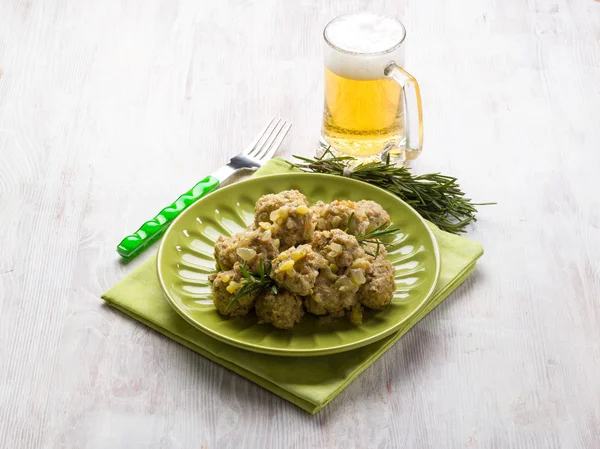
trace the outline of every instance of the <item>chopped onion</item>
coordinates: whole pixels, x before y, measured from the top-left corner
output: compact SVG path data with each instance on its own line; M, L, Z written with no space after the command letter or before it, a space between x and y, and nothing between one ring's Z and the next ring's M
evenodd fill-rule
M303 205L301 205L296 208L296 213L300 215L305 215L307 214L309 210L307 206Z
M292 260L297 261L305 257L306 255L306 251L303 249L297 249L293 251L290 256Z
M362 307L358 304L357 304L351 309L350 319L353 324L361 324L362 322L363 316Z
M226 288L227 291L231 294L233 294L243 286L240 283L233 281L232 280Z
M250 248L245 248L241 247L236 250L237 255L243 260L246 261L250 261L255 258L257 254L256 251Z
M335 274L334 274L330 268L331 267L324 267L321 272L328 280L332 280L333 281L337 279L339 277Z
M294 267L294 261L292 260L287 260L279 265L277 271L281 272L290 270L291 269Z
M363 269L356 269L354 268L349 270L349 276L353 283L357 285L361 285L365 283L367 281L366 280Z
M352 268L359 268L364 270L368 270L369 269L371 264L370 263L367 259L363 258L357 258L352 264Z
M271 221L276 222L281 222L287 219L288 217L288 207L284 206L272 212L271 211L270 217Z
M343 246L337 243L333 242L329 245L333 253L337 254L341 254L343 250Z

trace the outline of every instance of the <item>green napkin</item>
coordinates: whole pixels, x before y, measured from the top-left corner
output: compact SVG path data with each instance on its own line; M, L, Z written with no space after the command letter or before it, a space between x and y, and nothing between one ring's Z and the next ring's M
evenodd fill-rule
M216 340L191 326L172 309L163 295L156 272L156 256L152 257L102 296L106 303L198 353L252 381L311 413L315 414L337 395L420 320L447 297L474 270L476 261L483 253L482 245L467 239L444 232L430 224L438 243L441 257L441 274L435 290L424 308L396 333L368 346L344 353L322 357L281 357L251 353ZM273 159L258 171L254 176L295 171L281 159Z

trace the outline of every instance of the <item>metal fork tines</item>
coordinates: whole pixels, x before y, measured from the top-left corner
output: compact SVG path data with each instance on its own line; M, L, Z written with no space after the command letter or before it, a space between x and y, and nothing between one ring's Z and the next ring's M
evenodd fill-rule
M274 117L268 124L256 137L248 147L241 153L233 157L227 165L235 169L246 168L259 168L266 162L271 159L280 146L291 127L291 123L286 122L285 120Z

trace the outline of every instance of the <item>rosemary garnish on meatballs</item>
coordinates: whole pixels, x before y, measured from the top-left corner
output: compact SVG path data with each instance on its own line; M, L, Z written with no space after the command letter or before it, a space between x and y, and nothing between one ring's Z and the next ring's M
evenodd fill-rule
M257 295L270 289L276 294L278 293L277 286L270 276L271 268L271 262L269 261L264 262L262 258L260 258L257 272L252 272L248 270L246 260L240 268L240 270L242 275L241 286L235 293L225 311L227 311L241 298L250 295Z

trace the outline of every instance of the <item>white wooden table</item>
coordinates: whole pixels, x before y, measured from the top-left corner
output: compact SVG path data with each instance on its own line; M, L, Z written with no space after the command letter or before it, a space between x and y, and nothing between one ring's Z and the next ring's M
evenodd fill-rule
M600 3L594 0L248 1L147 0L55 1L0 0L0 448L459 448L599 448L600 441ZM272 115L281 115L295 123L282 154L312 154L318 133L322 103L321 31L327 20L340 13L361 9L380 11L402 18L408 29L407 68L421 81L427 138L416 171L439 171L457 176L465 190L478 200L499 202L482 210L469 236L483 243L487 252L472 277L317 416L311 416L283 400L103 305L98 297L142 261L120 265L114 248L123 236L240 149Z

